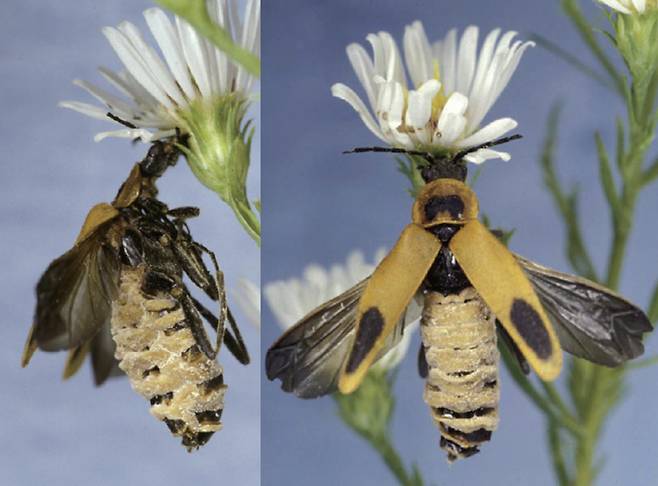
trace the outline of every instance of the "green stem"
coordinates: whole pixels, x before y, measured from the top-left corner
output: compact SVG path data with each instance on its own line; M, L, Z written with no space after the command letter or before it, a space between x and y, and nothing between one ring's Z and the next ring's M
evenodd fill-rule
M559 424L552 420L547 420L547 431L550 449L552 452L552 463L560 486L571 486L567 467L564 459L564 455L562 449L562 443Z
M412 473L407 472L406 468L399 454L395 449L388 435L377 439L370 440L373 446L377 451L388 468L398 481L400 485L407 486L422 486L422 481L416 472Z
M261 244L260 228L261 228L260 222L257 216L253 211L248 203L234 200L229 204L241 225L244 227L247 232L257 244L259 247Z
M577 0L562 0L561 4L564 11L571 21L583 40L589 48L611 79L619 95L623 97L625 93L625 86L623 77L619 74L615 65L608 57L598 40L593 29L588 20L582 12Z
M213 22L208 13L205 0L155 0L159 4L185 20L201 34L212 42L232 59L241 65L251 74L260 78L260 59L251 52L234 43L230 34L220 26Z

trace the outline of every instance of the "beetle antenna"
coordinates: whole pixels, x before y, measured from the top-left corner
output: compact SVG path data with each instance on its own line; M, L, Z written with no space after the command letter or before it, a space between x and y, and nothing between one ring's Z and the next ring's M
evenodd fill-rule
M511 141L517 140L522 138L522 134L513 134L515 135L508 136L473 147L467 149L457 153L454 155L451 161L455 163L459 161L464 157L469 154L475 152L479 150L488 148L499 145L504 144Z
M399 148L389 147L374 146L370 147L357 147L350 150L344 151L343 154L359 153L372 152L376 152L397 153L410 155L419 156L423 158L432 165L435 161L435 157L431 153L427 152L411 150Z
M131 129L136 129L137 127L133 124L129 122L110 112L107 112L106 115L108 117L114 121Z

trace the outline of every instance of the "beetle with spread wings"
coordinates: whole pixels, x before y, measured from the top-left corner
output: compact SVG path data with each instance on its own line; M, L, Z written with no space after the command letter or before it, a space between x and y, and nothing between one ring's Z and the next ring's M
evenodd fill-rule
M426 380L424 398L441 433L441 445L450 461L476 454L481 444L489 440L498 423L498 336L511 349L526 374L531 367L542 380L553 380L560 374L563 350L602 366L615 367L643 353L642 335L653 328L643 311L611 290L586 279L551 270L511 253L478 219L478 199L465 184L465 152L442 160L423 153L429 163L421 171L425 183L413 203L412 222L404 229L396 245L368 278L306 315L273 344L266 355L267 378L281 380L283 390L304 398L314 398L337 391L348 394L358 387L370 366L400 341L406 324L421 317L422 345L419 356L419 371ZM422 313L413 305L414 301L422 302Z

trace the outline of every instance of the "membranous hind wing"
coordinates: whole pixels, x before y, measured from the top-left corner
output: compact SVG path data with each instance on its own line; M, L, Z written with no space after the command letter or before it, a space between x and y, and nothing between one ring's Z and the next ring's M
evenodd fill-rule
M71 350L70 363L70 370L75 371L88 351L87 345L103 326L109 326L111 311L111 303L116 295L120 270L120 263L116 252L106 241L106 235L118 213L111 206L103 204L92 208L74 247L63 255L51 263L37 284L37 303L35 319L27 341L22 361L23 366L27 365L34 351L38 348L46 351Z
M562 348L571 354L598 364L613 367L642 354L644 350L642 335L654 329L649 320L642 310L609 289L583 278L558 272L515 255L528 276L543 306L554 325Z
M364 279L348 290L309 313L277 340L268 351L266 357L266 369L268 380L280 379L282 390L293 393L300 398L314 398L331 393L337 390L339 375L347 360L355 338L358 303L365 289L369 279ZM378 356L380 358L400 341L406 324L420 317L420 307L410 304L406 318L401 319L395 329L388 338Z

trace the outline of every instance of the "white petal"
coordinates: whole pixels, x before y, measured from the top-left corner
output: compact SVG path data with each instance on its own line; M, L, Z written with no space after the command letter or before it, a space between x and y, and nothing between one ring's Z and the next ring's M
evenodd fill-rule
M464 156L464 160L476 164L480 164L487 160L500 158L505 161L509 161L511 158L510 154L506 152L501 152L489 149L482 149Z
M161 106L157 99L154 97L127 72L117 73L100 66L99 71L104 78L117 89L132 99L138 107L143 108L156 109Z
M406 26L403 41L404 54L410 77L415 88L417 88L426 81L434 77L433 68L433 62L431 48L422 24L420 21L415 21L410 25Z
M167 15L160 8L151 8L144 11L144 16L153 36L160 47L162 53L176 81L181 87L188 99L193 99L195 96L195 92L185 60L181 44L174 27Z
M260 0L250 0L247 4L245 12L245 24L240 41L241 46L247 50L256 54L259 52L260 18ZM244 68L239 67L236 79L236 83L237 89L242 90L246 89L251 76Z
M476 72L469 93L464 93L471 97L473 93L477 93L482 90L480 87L492 61L497 39L500 34L500 29L495 29L487 35L480 51Z
M646 7L646 3L645 0L632 0L632 2L636 9L639 13L644 13Z
M185 105L186 101L171 72L152 47L145 42L139 30L131 22L124 22L119 25L119 30L123 32L130 41L139 55L145 67L150 72L153 79L167 94L169 98L173 99L178 105Z
M616 0L599 0L599 1L620 12L626 14L632 14L631 10L626 7Z
M126 128L118 130L102 132L98 133L94 138L94 142L99 142L109 137L128 138L134 140L140 139L143 143L150 143L153 139L153 134L149 131L145 129L132 129Z
M97 119L106 121L108 120L107 113L107 109L103 108L93 105L76 101L63 101L58 103L59 107L70 109L90 117Z
M419 89L408 93L407 104L407 110L405 120L405 124L410 127L419 128L424 128L430 119L432 108L432 101L435 95L439 92L441 85L437 80L431 79L423 84Z
M187 64L192 74L192 77L198 88L202 97L207 98L211 96L213 91L210 82L209 74L206 68L208 62L206 48L203 40L193 28L186 22L178 17L176 17L176 25L182 48Z
M437 132L435 141L438 145L449 148L453 147L456 141L461 137L466 126L467 121L465 117L456 113L449 113L444 116L443 113L441 117L442 124L437 125Z
M353 109L357 112L368 129L383 141L387 141L384 135L371 114L365 105L355 92L344 84L338 83L332 86L331 89L332 95L345 101L351 105Z
M456 137L461 134L464 128L462 124L461 120L465 120L463 116L467 109L469 102L468 98L460 93L454 92L448 99L443 108L437 124L437 131L439 135L438 141L443 147L453 143Z
M381 37L384 52L386 56L386 70L385 72L387 81L395 81L406 87L406 81L404 77L404 73L400 56L396 42L388 32L380 32L379 36Z
M435 45L435 55L439 62L441 80L447 94L455 91L457 68L457 29L452 29L446 36L443 41Z
M359 80L365 89L370 105L374 109L377 97L376 94L376 87L374 84L374 66L372 61L364 48L358 44L354 43L347 46L347 52L348 58Z
M127 116L133 119L134 113L134 108L126 102L104 90L93 85L93 84L77 79L72 82L75 85L82 88L102 103L106 105L109 111L118 116L122 117Z
M469 26L464 32L460 42L458 54L457 77L456 85L453 91L458 91L465 94L469 94L477 59L478 28L474 26Z
M516 121L510 118L501 118L490 123L470 136L458 142L457 147L462 148L474 147L494 140L500 137L511 130L513 130L518 125Z
M111 27L105 27L103 32L113 48L127 69L144 88L163 105L170 108L174 106L164 91L157 82L153 79L153 75L143 63L141 57L129 40L123 33L116 29Z

